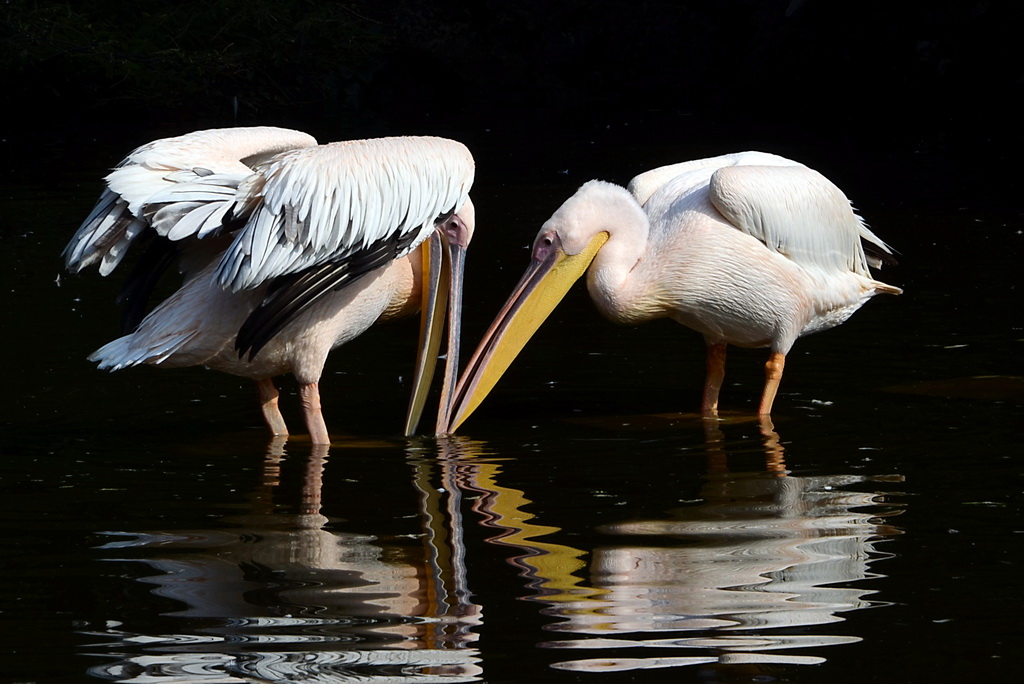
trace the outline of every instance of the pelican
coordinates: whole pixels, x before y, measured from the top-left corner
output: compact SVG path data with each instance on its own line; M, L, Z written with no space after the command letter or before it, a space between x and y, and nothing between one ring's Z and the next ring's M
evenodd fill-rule
M119 265L130 245L146 245L119 298L126 304L123 335L89 356L102 369L116 370L141 364L165 367L205 366L256 381L264 420L274 435L288 435L273 377L290 371L297 380L306 427L314 444L331 443L321 408L319 381L329 351L366 331L374 323L423 310L419 350L405 432L414 432L425 403L448 309L448 360L439 418L447 412L456 370L464 256L475 226L475 212L468 194L474 178L474 159L462 143L435 137L397 137L320 144L303 132L269 127L203 130L152 142L133 151L106 178L107 185L98 202L63 252L71 273L95 265L105 277ZM183 275L183 285L144 317L145 305L161 272L175 265Z
M627 188L601 181L588 181L545 222L534 242L530 266L490 327L459 380L449 432L454 431L480 404L531 336L584 271L590 296L602 314L615 323L636 324L665 316L703 334L707 345L707 370L701 411L704 416L717 416L727 343L742 347L771 347L758 414L770 415L787 354L798 337L839 325L876 293L900 294L900 289L872 279L868 269L893 260L892 250L866 227L842 192L821 174L794 161L762 152L744 152L656 168L633 179Z

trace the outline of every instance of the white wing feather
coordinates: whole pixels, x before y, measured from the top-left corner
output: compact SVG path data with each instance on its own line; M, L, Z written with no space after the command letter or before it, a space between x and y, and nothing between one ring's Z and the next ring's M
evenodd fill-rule
M692 180L689 185L677 182L673 183L676 194L685 192L686 188L707 183L714 171L727 166L746 165L783 166L802 166L796 162L774 154L754 151L748 151L689 161L656 168L638 175L629 182L627 188L641 205L645 205L650 198L667 183L685 175Z
M97 369L115 371L129 367L144 364L158 365L183 348L199 334L196 330L173 331L160 339L158 345L146 346L139 344L137 335L132 334L121 337L108 343L89 355L88 360L98 363Z
M711 179L709 190L711 202L730 223L764 243L769 249L784 255L800 265L832 271L851 271L870 278L867 262L860 239L863 225L844 194L832 183L818 172L805 167L736 166L717 170Z
M328 261L340 260L383 240L400 240L407 245L401 257L428 237L439 214L460 208L465 202L474 177L473 158L463 144L442 138L408 137L339 142L280 154L261 171L265 179L262 201L223 256L216 277L222 285L235 291L252 288L274 277L297 272Z
M107 275L118 265L131 242L147 226L146 207L158 202L231 202L239 184L267 159L285 150L316 145L316 140L303 132L269 127L204 130L155 141L139 147L126 157L106 178L107 186L95 207L64 250L67 267L74 273L99 261L101 275ZM178 240L187 236L183 228L174 232ZM196 225L198 230L209 224L196 222L185 226ZM179 206L178 216L188 214Z
M787 257L805 267L829 270L850 270L870 278L867 260L860 239L867 240L890 254L891 249L866 227L842 191L821 174L801 164L773 154L751 151L692 161L661 167L636 176L629 184L629 190L649 213L660 212L681 198L692 198L694 193L705 193L712 204L732 225L762 242L770 249Z

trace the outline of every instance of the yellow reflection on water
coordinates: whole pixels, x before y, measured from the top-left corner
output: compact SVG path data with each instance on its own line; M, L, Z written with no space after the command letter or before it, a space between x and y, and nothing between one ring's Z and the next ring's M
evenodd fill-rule
M546 602L557 603L576 600L602 593L601 589L583 586L581 577L576 574L585 567L584 551L566 545L544 540L540 538L562 531L558 528L537 522L534 515L524 510L531 502L523 491L498 483L501 474L500 459L487 458L483 443L452 436L439 441L439 447L455 470L456 477L450 486L480 495L471 507L480 517L480 524L499 532L487 541L520 550L525 552L510 558L510 562L521 569L528 581L527 586Z

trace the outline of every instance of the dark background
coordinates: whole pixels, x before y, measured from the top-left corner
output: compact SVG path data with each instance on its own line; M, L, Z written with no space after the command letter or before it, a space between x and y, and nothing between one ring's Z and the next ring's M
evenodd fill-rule
M682 145L694 158L743 149L762 149L792 156L834 176L853 198L862 186L889 203L935 202L983 207L1016 190L1016 175L993 171L1012 167L1021 151L1021 11L1018 4L973 0L898 2L799 0L737 0L686 2L659 0L382 1L250 0L155 2L132 0L9 0L0 14L0 67L4 76L4 141L12 160L25 158L18 146L37 148L40 165L75 156L81 141L114 136L139 142L209 126L275 124L308 130L321 140L405 133L443 133L469 143L478 157L480 178L509 182L558 171L560 151L580 182L595 176L624 182L642 168L618 168L612 150L624 146ZM650 166L677 161L652 155Z
M84 357L116 334L119 277L71 276L62 270L60 251L100 194L104 172L140 143L205 127L274 124L306 130L321 140L432 132L467 142L477 161L478 228L467 264L464 348L469 352L526 265L525 247L546 217L583 182L596 177L619 182L661 164L746 149L779 153L817 168L843 188L879 235L900 251L900 265L879 275L906 293L870 302L838 331L800 339L775 408L788 465L797 477L899 474L892 500L907 511L894 522L905 531L867 584L889 607L850 614L827 633L864 637L863 646L825 649L830 667L777 670L774 681L1005 681L1018 668L1020 586L1020 507L1021 247L1021 3L806 0L466 2L259 0L153 2L146 0L7 0L0 4L0 66L3 114L0 124L0 449L0 642L6 646L3 679L65 684L104 660L86 656L113 617L144 636L192 630L164 614L170 601L133 579L148 572L135 562L109 563L102 531L230 530L264 468L265 436L248 381L200 369L99 372ZM699 420L635 431L617 418L696 409L705 353L699 337L666 320L634 329L606 325L577 284L572 305L560 306L465 430L501 462L500 484L531 499L527 512L556 531L540 539L588 550L618 542L595 530L597 523L662 518L668 509L701 496L707 456L727 452L737 473L763 468L765 450L753 422L724 425L724 443L709 441ZM397 438L416 338L415 319L358 339L330 356L327 425L344 436L325 475L324 510L339 531L387 537L417 524L407 443ZM492 543L481 518L466 512L469 575L487 613L481 632L489 681L552 681L554 654L535 647L553 618L522 597L533 590L506 565L513 551ZM761 388L764 351L730 351L728 408L752 411ZM280 506L296 508L307 447L300 436L291 443ZM725 681L704 671L624 673L617 681ZM285 379L286 415L298 426L294 383ZM167 549L137 549L132 558L166 558Z

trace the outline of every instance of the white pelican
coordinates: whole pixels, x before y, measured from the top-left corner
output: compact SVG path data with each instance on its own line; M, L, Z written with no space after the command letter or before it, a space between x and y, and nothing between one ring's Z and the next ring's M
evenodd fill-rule
M474 160L463 144L442 138L409 137L360 140L318 145L310 135L286 129L258 127L199 131L150 143L135 150L106 178L107 189L64 251L67 266L73 273L96 263L102 275L111 273L132 243L148 243L120 297L126 304L126 334L89 356L103 369L115 370L139 364L172 367L202 365L257 381L264 419L274 434L288 435L272 377L290 371L298 381L305 422L314 444L331 442L321 411L318 382L328 353L380 321L424 309L420 353L405 432L412 433L424 406L444 321L445 297L450 298L448 370L439 419L447 413L457 360L463 257L476 221L468 194L474 178ZM183 286L143 318L143 310L157 278L169 265L177 265L184 277Z
M706 380L701 414L717 416L719 391L723 381L726 345L771 348L759 414L770 414L788 352L798 337L841 324L875 293L900 294L900 289L872 279L868 267L893 258L891 250L863 224L842 192L818 172L782 157L758 152L745 152L657 168L634 178L627 189L601 181L587 182L544 223L534 242L531 264L484 338L461 377L456 390L457 404L447 431L453 431L475 410L528 340L576 280L586 271L588 290L599 311L616 323L634 324L666 316L703 334L708 347ZM875 254L866 256L861 240L866 241Z

